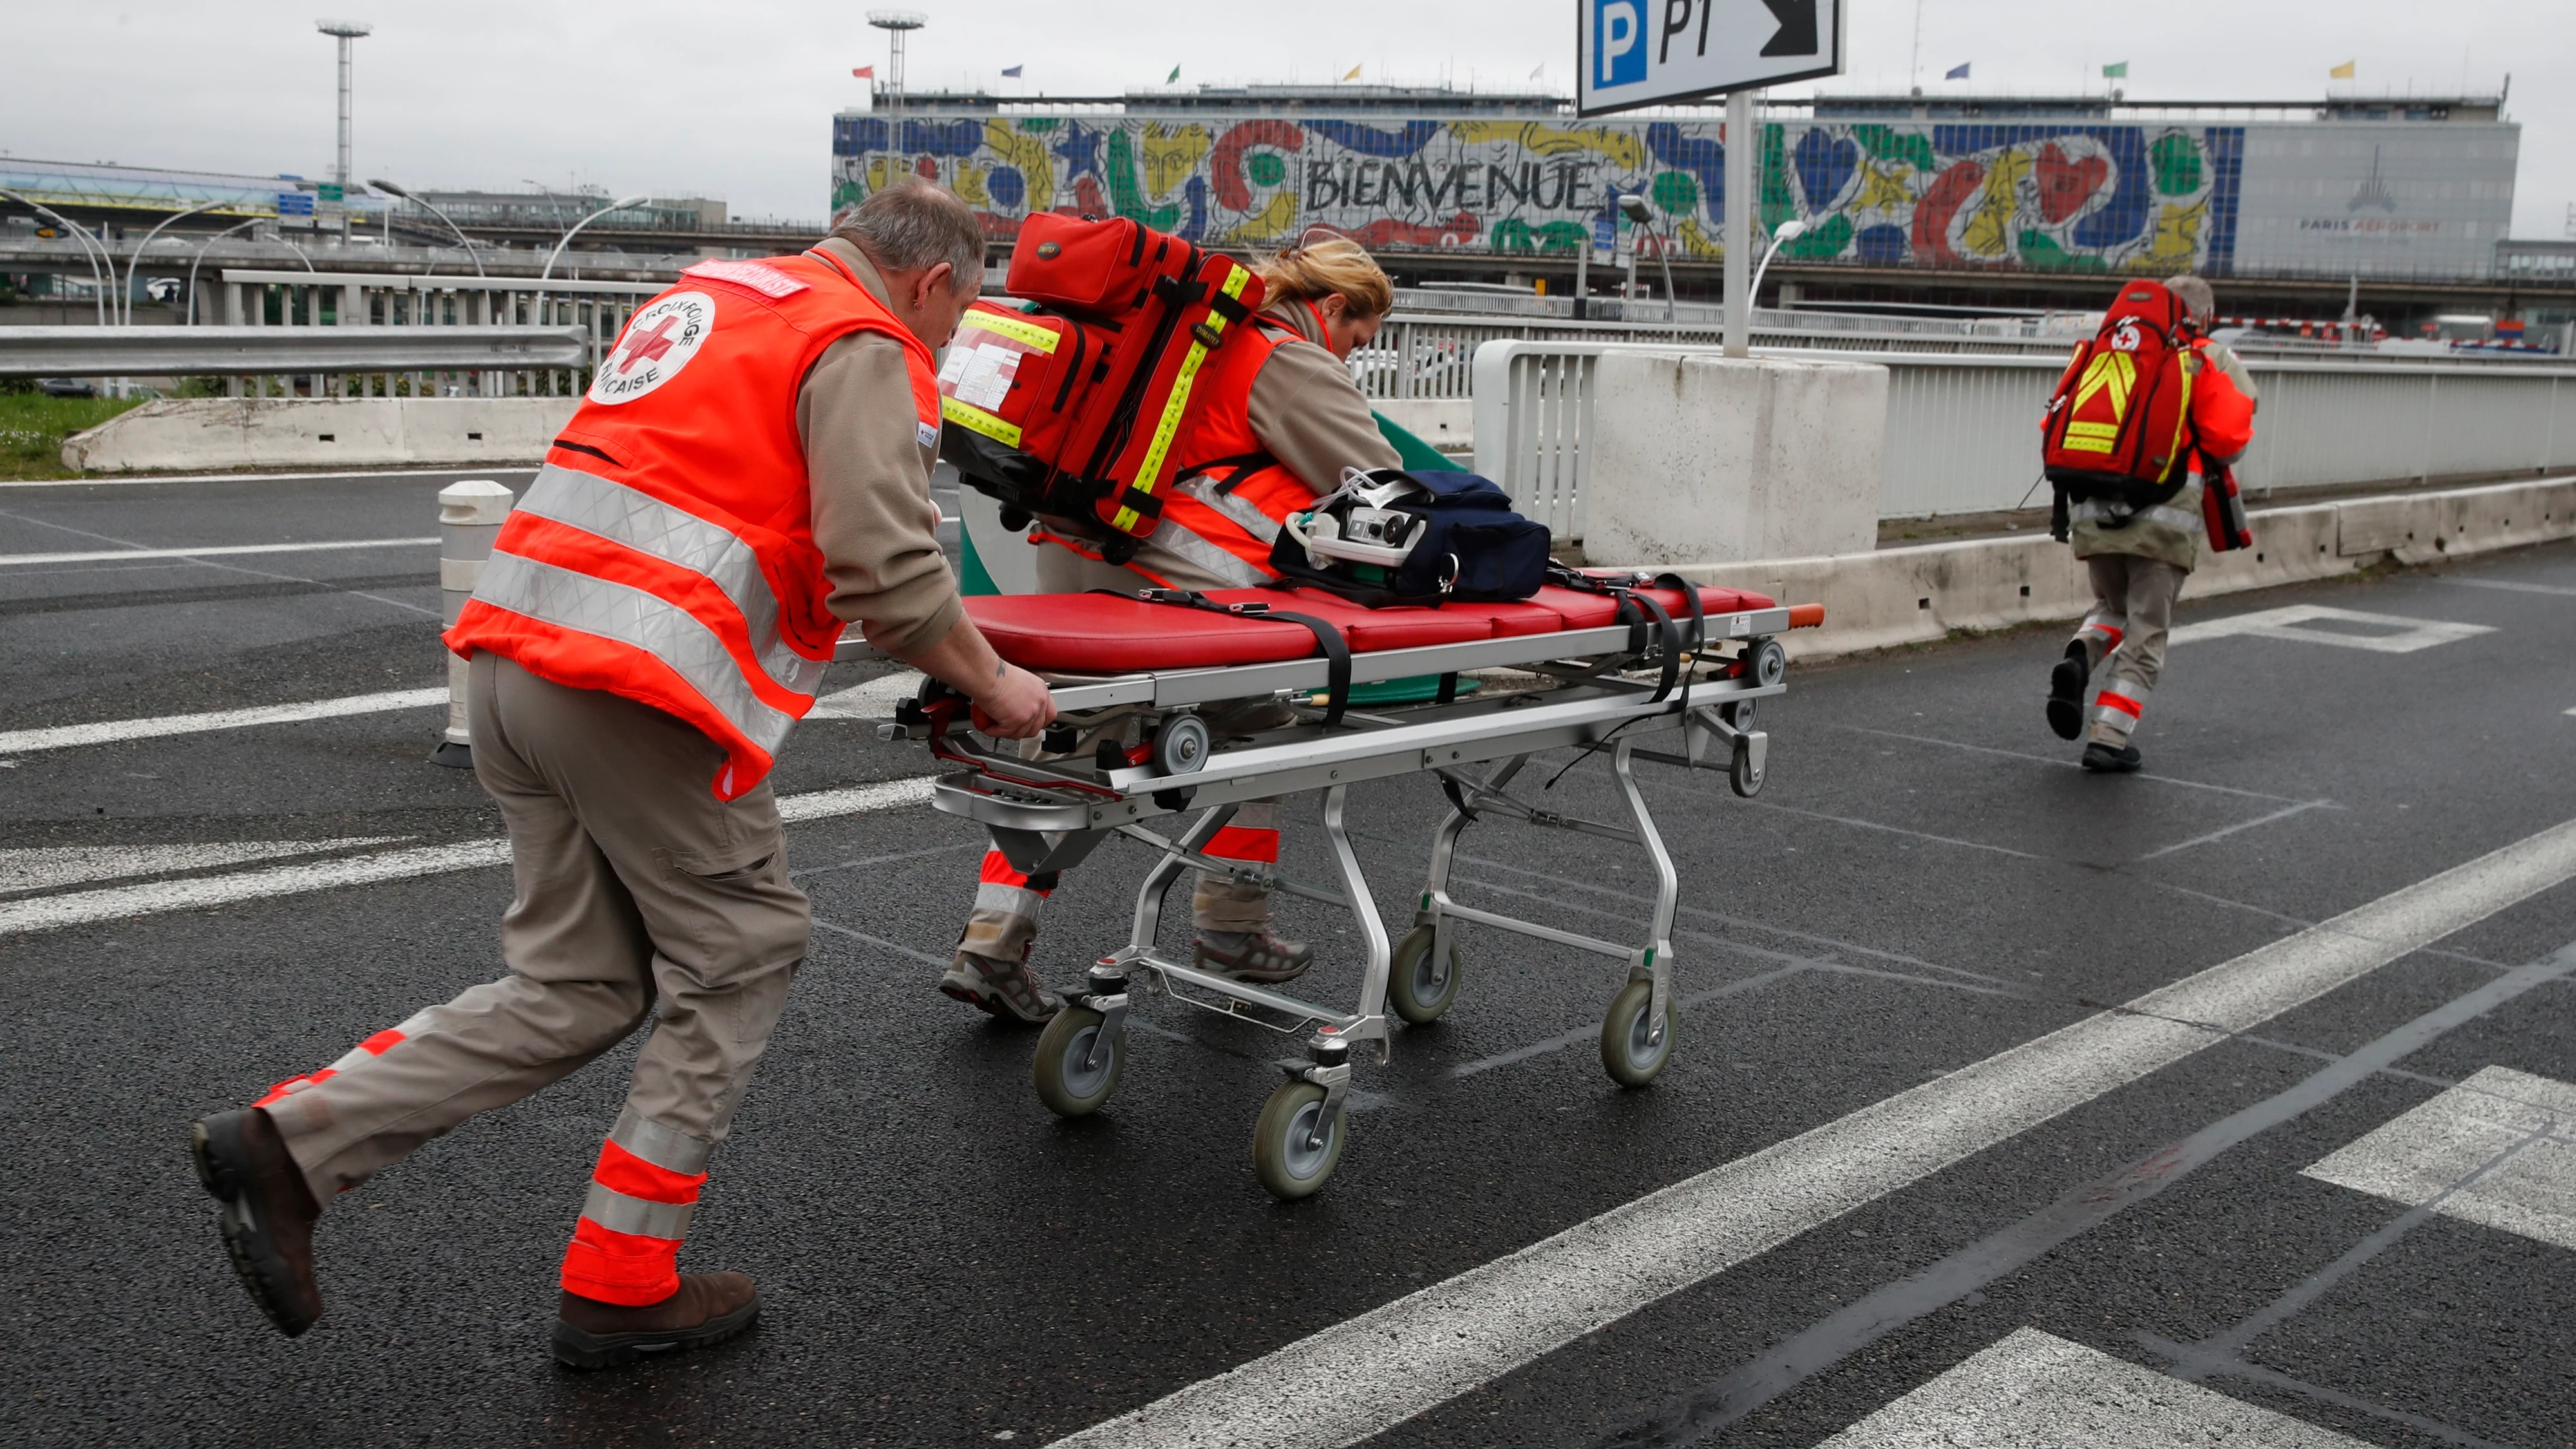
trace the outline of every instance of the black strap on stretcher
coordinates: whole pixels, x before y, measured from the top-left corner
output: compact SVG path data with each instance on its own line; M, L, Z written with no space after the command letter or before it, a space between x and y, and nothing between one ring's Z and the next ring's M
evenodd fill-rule
M1352 665L1348 646L1336 627L1319 617L1277 609L1264 602L1221 604L1196 591L1158 588L1130 592L1099 588L1090 592L1151 603L1184 607L1248 620L1290 622L1306 627L1315 637L1319 651L1328 663L1328 702L1322 723L1327 729L1340 727L1350 696Z
M1618 602L1616 621L1630 626L1630 653L1644 653L1649 618L1658 632L1661 658L1660 678L1649 703L1660 703L1672 694L1677 681L1682 689L1676 712L1687 713L1690 684L1681 667L1681 656L1686 652L1696 657L1705 646L1705 619L1698 586L1671 572L1651 576L1632 575L1625 579L1603 578L1551 563L1547 582L1591 594L1613 596ZM1689 629L1685 637L1671 614L1653 597L1637 590L1639 580L1647 587L1679 591L1689 603Z

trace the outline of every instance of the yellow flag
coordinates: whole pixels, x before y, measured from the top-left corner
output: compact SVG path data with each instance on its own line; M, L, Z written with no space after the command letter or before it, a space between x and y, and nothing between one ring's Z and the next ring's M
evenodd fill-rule
M1340 79L1345 82L1355 80L1361 76L1362 66L1356 65Z
M2336 79L2353 79L2356 75L2356 62L2348 61L2330 70L2330 77Z

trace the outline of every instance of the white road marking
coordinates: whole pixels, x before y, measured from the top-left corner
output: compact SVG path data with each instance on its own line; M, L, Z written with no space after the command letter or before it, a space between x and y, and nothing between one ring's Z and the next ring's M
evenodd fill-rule
M0 567L156 559L189 560L203 558L405 547L433 546L441 542L437 536L421 537L183 548L145 548L36 554L0 555Z
M2034 1329L2023 1328L1831 1438L1818 1449L2097 1449L2101 1446L2229 1445L2252 1449L2365 1449L2363 1442L2270 1410L2259 1408Z
M435 687L239 709L0 732L0 753L32 752L132 740L445 705L449 697L446 687Z
M2458 586L2504 591L2576 597L2576 587L2503 580L2441 577L2436 582Z
M2442 1197L2437 1210L2450 1216L2576 1250L2576 1085L2492 1065L2304 1170L2303 1175L2413 1207L2436 1199L2504 1150L2529 1137L2529 1145L2498 1166Z
M1264 1446L1268 1449L1339 1449L1389 1429L1654 1303L2225 1039L2344 985L2576 874L2576 822L2571 820L2217 966L1624 1205L1504 1257L1387 1304L1059 1442L1071 1446Z
M855 686L820 697L806 718L815 719L891 719L897 704L916 695L924 677L917 671L898 669Z
M305 841L268 841L130 846L79 846L0 849L0 892L33 891L86 882L218 867L262 860L353 849L390 843L403 838L378 836Z
M2418 619L2303 604L2201 622L2173 629L2168 642L2175 645L2229 637L2249 636L2328 645L2388 653L2408 653L2496 631L2490 626ZM2308 627L2323 621L2370 626L2384 632L2363 634Z
M414 878L510 863L507 841L479 840L412 848L218 876L149 883L0 902L0 936ZM933 781L921 777L786 797L779 802L783 819L793 822L880 811L928 802Z
M375 470L324 472L124 476L64 479L0 481L0 489L60 488L225 482L301 481L347 479L402 479L432 477L462 477L531 474L538 470L531 465L481 469Z

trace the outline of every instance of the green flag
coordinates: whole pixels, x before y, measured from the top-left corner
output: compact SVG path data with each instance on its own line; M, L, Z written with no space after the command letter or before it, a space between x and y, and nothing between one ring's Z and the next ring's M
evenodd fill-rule
M1176 83L1179 78L1181 71L1181 66L1175 65L1167 78L1167 84Z
M2129 62L2123 61L2118 63L2105 65L2102 70L2103 77L2110 79L2124 79L2128 77L2129 71Z

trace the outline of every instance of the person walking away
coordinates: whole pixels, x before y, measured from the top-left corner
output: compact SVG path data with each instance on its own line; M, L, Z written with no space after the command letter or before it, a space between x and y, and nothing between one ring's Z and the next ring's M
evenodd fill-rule
M2145 706L2161 675L2174 603L2198 560L2205 526L2202 490L2251 445L2257 390L2233 352L2206 336L2214 317L2214 294L2207 280L2185 274L2165 283L2185 311L2183 368L2188 381L2188 477L2170 501L2139 509L2097 498L2071 504L2069 542L2090 576L2096 602L2053 670L2045 717L2059 738L2086 740L2080 763L2089 772L2126 773L2141 769L2142 755L2132 740ZM2101 680L2087 707L2086 690L2096 676Z
M1032 530L1038 588L1045 593L1161 587L1194 590L1252 587L1275 578L1267 562L1283 518L1339 487L1342 470L1402 466L1345 365L1350 353L1372 341L1394 300L1391 281L1359 243L1338 237L1284 251L1261 266L1266 310L1218 351L1197 382L1200 416L1160 522L1123 568L1106 562L1092 532L1066 520L1044 520ZM984 857L975 903L939 989L1002 1019L1041 1023L1061 1006L1029 966L1044 899L1058 880L1024 875L995 849ZM1274 984L1294 979L1311 966L1313 947L1276 935L1267 889L1203 871L1193 894L1194 963L1242 981ZM1205 849L1214 858L1269 865L1278 860L1278 800L1246 803ZM1210 713L1206 723L1219 737L1277 727L1293 717L1285 707L1266 702Z
M797 257L701 263L634 315L496 543L475 594L444 642L472 660L473 764L508 827L515 895L500 925L507 975L368 1037L336 1061L193 1126L193 1154L243 1285L279 1330L299 1336L322 1314L311 1236L322 1204L480 1112L511 1103L582 1067L652 1020L563 1258L552 1353L567 1366L596 1367L728 1339L758 1317L757 1287L741 1272L679 1274L675 1263L709 1172L809 944L809 902L790 879L769 768L818 690L843 624L973 698L1001 736L1033 737L1054 715L1045 684L1000 660L964 613L934 530L940 515L928 492L940 418L933 358L981 287L983 239L972 211L929 185L908 181L874 194L817 247Z

